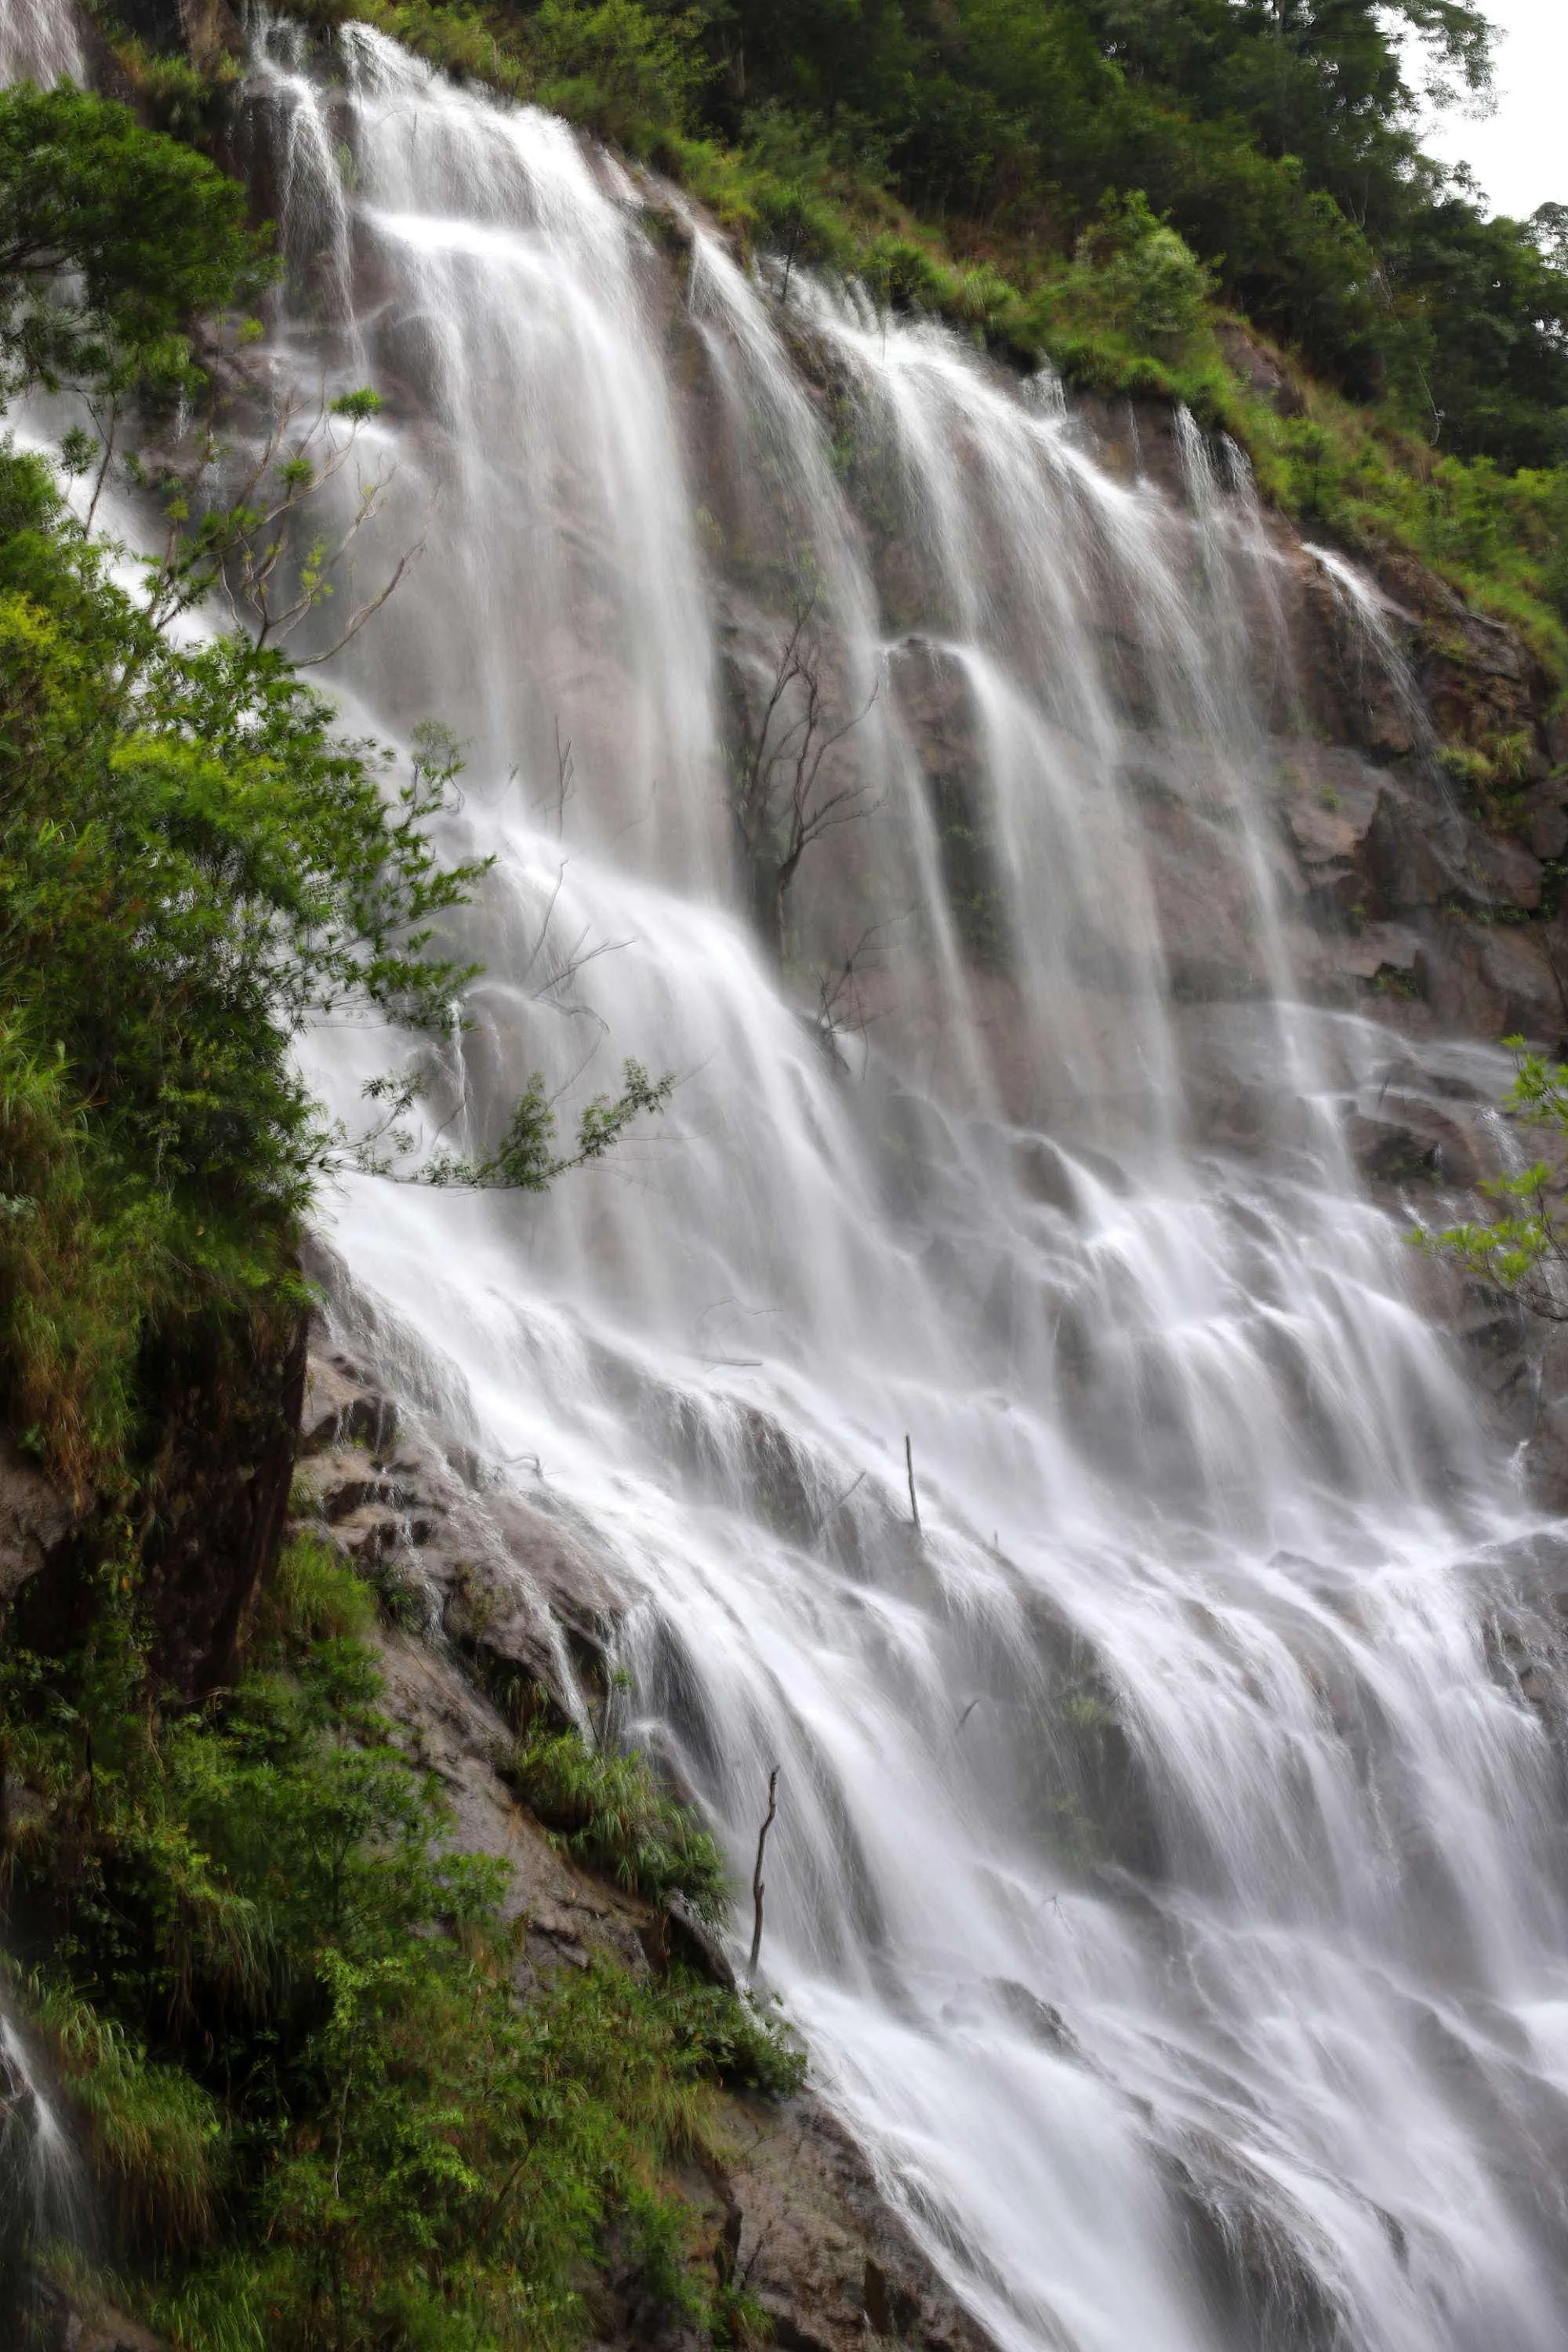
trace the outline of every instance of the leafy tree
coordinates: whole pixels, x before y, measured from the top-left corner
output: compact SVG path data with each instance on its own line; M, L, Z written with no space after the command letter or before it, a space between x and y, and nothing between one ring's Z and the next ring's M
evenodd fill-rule
M364 391L332 403L327 453L286 415L241 483L239 499L195 513L191 484L165 484L170 534L137 597L114 583L108 554L65 507L47 465L0 446L0 1410L79 1496L125 1479L137 1439L138 1370L148 1334L204 1307L290 1297L292 1236L317 1180L343 1152L298 1076L291 1049L307 1019L359 1004L416 1030L451 1032L472 970L441 950L436 929L482 876L483 864L443 866L428 839L457 774L450 745L437 734L417 738L408 761L339 734L334 707L306 686L275 643L331 590L331 550L290 553L289 528L377 403ZM191 382L187 314L253 291L268 272L265 249L244 226L242 193L209 163L87 93L23 88L0 96L0 383L74 382L110 404ZM626 1091L588 1107L574 1153L558 1153L542 1087L531 1087L495 1148L468 1165L443 1156L429 1180L542 1188L554 1174L604 1152L668 1090L628 1066ZM221 583L252 629L194 645L178 643L168 622ZM72 444L67 468L90 465L93 452Z
M480 867L442 868L426 836L450 781L416 759L398 784L388 754L339 738L332 707L304 686L282 657L238 635L182 647L108 576L103 557L65 511L42 461L0 451L0 1188L10 1206L0 1230L0 1367L16 1426L31 1430L79 1488L110 1468L128 1437L142 1319L195 1289L242 1297L280 1278L288 1235L331 1145L289 1058L292 1038L311 1013L363 1002L416 1026L449 1029L468 970L434 950L431 923L467 895ZM105 1291L96 1278L106 1249L119 1270Z
M250 301L272 275L268 239L247 226L244 191L187 146L143 129L128 108L65 87L43 93L26 84L0 94L0 399L29 382L171 391L189 385L194 374L186 330L192 318Z
M650 149L661 133L685 127L709 74L695 43L696 20L694 16L678 16L667 26L629 0L542 0L531 27L541 102L590 121L605 135L639 152Z
M1462 456L1497 456L1510 466L1545 467L1568 456L1568 268L1552 237L1551 226L1482 219L1470 203L1453 195L1411 213L1392 269L1398 329L1390 338L1392 371L1415 412L1426 415L1432 441Z
M958 213L1064 251L1098 219L1104 200L1142 191L1155 213L1216 275L1229 297L1360 399L1386 399L1445 448L1491 456L1512 467L1555 461L1568 398L1568 273L1549 229L1485 220L1465 188L1418 150L1415 55L1426 59L1426 96L1485 101L1491 78L1491 32L1484 8L1462 0L703 0L704 36L721 73L708 103L714 121L742 131L770 103L830 126L843 124L881 156L900 194L945 218Z

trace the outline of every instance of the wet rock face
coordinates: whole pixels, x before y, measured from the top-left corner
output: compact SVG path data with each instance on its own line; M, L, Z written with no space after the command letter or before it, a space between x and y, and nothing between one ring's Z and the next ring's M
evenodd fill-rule
M0 1431L0 1605L14 1600L27 1581L48 1565L72 1532L77 1517L67 1496L22 1453L9 1434Z
M285 1527L305 1365L305 1326L293 1309L196 1322L185 1332L153 1336L144 1351L141 1392L150 1447L138 1470L143 1607L152 1631L158 1676L184 1696L199 1695L230 1679L246 1642L260 1585L276 1557ZM94 1506L74 1517L39 1474L9 1447L0 1454L0 1602L11 1602L16 1637L23 1645L60 1652L79 1634L93 1604L89 1570L117 1538L111 1520Z
M1307 912L1326 940L1327 993L1415 1034L1463 1034L1493 1040L1517 1031L1554 1049L1568 1033L1568 929L1560 913L1560 862L1568 847L1568 739L1550 714L1552 686L1521 640L1506 626L1475 612L1408 556L1387 557L1378 568L1389 645L1380 651L1356 628L1304 550L1294 561L1291 633L1305 712L1321 743L1290 742L1281 757L1281 810L1307 889ZM1401 955L1391 964L1376 954L1381 927L1395 926Z
M506 1703L524 1685L542 1693L558 1718L570 1720L605 1691L616 1631L627 1600L570 1533L513 1489L487 1477L459 1450L446 1454L344 1354L312 1351L304 1381L295 1507L307 1525L313 1522L388 1594L396 1614L455 1642L486 1691Z
M77 2297L51 2285L41 2287L30 2319L31 2334L21 2340L27 2352L170 2352L165 2341L91 2297Z
M857 2352L868 2341L921 2347L922 2352L984 2352L991 2340L935 2280L929 2263L888 2210L867 2162L847 2131L812 2097L793 2102L740 2143L744 2151L729 2173L727 2185L737 2212L735 2276L744 2277L772 2322L775 2344L805 2352Z
M1385 563L1374 625L1280 519L1260 524L1277 616L1262 615L1246 667L1267 736L1222 757L1197 758L1150 684L1160 664L1147 620L1101 583L1093 644L1115 698L1118 782L1147 873L1169 986L1178 1003L1219 1003L1274 993L1279 982L1258 897L1266 873L1295 981L1310 1001L1362 1012L1414 1039L1522 1034L1552 1048L1568 1038L1568 926L1558 905L1568 845L1568 723L1550 718L1551 686L1521 641L1405 558ZM919 763L963 949L1006 1061L1009 978L1016 949L999 887L994 816L971 683L948 648L921 635L900 638L889 659L898 714ZM1079 424L1101 464L1183 494L1180 451L1169 419L1093 401L1079 404ZM1109 945L1099 967L1088 949L1075 963L1075 984L1101 997L1113 1022L1122 974ZM1105 815L1089 798L1075 822L1090 828Z

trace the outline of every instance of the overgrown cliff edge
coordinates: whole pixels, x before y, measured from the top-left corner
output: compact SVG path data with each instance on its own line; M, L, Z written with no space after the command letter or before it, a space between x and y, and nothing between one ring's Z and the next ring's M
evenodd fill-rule
M1562 218L1492 223L1422 159L1385 11L1083 0L309 5L237 16L222 0L26 1L0 37L0 2335L37 2352L694 2352L710 2346L961 2352L1552 2352L1568 2280L1557 2019L1568 1930L1568 1349L1488 1262L1433 1243L1536 1152L1500 1041L1568 1059L1568 271ZM1485 88L1486 28L1463 0L1403 9L1435 68Z

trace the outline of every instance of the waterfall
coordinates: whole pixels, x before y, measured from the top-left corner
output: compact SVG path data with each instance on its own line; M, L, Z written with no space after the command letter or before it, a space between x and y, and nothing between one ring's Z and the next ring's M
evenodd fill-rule
M339 667L359 704L393 730L433 713L468 741L467 800L449 845L497 861L461 939L485 965L477 1026L437 1076L447 1137L485 1139L534 1066L577 1101L630 1053L680 1080L668 1118L543 1204L349 1181L331 1221L353 1283L466 1441L592 1538L629 1591L635 1722L702 1797L740 1864L779 1763L765 1953L825 2084L939 2263L1009 2352L1333 2342L1384 2352L1557 2345L1567 2246L1551 2160L1568 2116L1555 1778L1541 1727L1488 1672L1487 1619L1511 1596L1531 1522L1449 1358L1415 1308L1401 1238L1347 1177L1340 1118L1387 1055L1370 1025L1291 1003L1299 931L1274 843L1268 792L1289 667L1282 564L1237 461L1179 432L1162 482L1102 464L1048 381L1020 391L941 330L889 320L804 278L751 278L693 220L537 112L497 108L351 27L328 73L285 31L259 35L247 120L279 187L295 286L279 352L385 394L384 557L423 530L423 565ZM726 749L805 606L814 615L855 819L801 860L782 980L757 946L724 810ZM314 1069L343 1114L394 1039L320 1036ZM836 1034L833 982L848 963L864 1028Z
M1182 422L1143 467L1098 448L1047 376L1020 387L942 329L888 318L799 272L748 274L670 193L591 151L558 121L455 87L358 25L321 49L266 21L255 34L241 130L279 213L291 283L270 349L283 378L383 392L365 460L386 483L361 576L424 541L413 576L326 675L386 738L435 717L466 742L464 796L441 845L495 861L456 938L484 967L471 1030L430 1065L430 1120L449 1148L486 1144L535 1068L572 1111L632 1055L679 1080L668 1114L542 1202L347 1177L324 1213L356 1318L454 1437L589 1539L627 1592L628 1735L658 1747L708 1810L741 1872L778 1765L763 1958L890 2198L1005 2352L1558 2352L1568 2286L1568 1916L1557 1773L1542 1724L1488 1661L1544 1534L1418 1297L1400 1232L1353 1181L1342 1127L1389 1063L1387 1033L1297 1000L1308 935L1277 835L1273 791L1293 717L1288 566L1237 457ZM782 968L759 941L731 811L737 746L806 630L846 821L806 848L783 910ZM306 1060L335 1113L354 1124L363 1081L410 1047L371 1024L316 1033Z
M21 2032L4 2007L0 2005L0 2321L14 2321L32 2291L27 2267L31 2252L52 2242L82 2240L86 2203L81 2164Z
M42 87L50 87L61 79L80 79L83 61L73 11L58 0L7 0L0 16L0 84L29 78Z

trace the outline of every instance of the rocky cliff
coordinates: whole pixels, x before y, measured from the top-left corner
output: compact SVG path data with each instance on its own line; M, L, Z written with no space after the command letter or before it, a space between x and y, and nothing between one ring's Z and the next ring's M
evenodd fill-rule
M1102 586L1093 626L1116 671L1127 722L1125 772L1149 859L1197 1146L1232 1156L1288 1145L1278 1071L1259 1064L1251 1020L1288 964L1307 1003L1345 1021L1338 1064L1349 1142L1369 1186L1406 1221L1446 1222L1510 1147L1494 1107L1507 1072L1496 1041L1516 1030L1556 1052L1568 1034L1568 937L1560 894L1568 842L1568 745L1545 678L1521 641L1406 562L1389 562L1371 589L1232 488L1223 527L1254 533L1258 576L1278 609L1245 650L1267 725L1264 796L1238 828L1236 793L1205 742L1156 726L1146 622ZM608 1714L620 1618L627 1606L584 1531L521 1493L457 1443L392 1330L323 1255L312 1265L324 1302L308 1365L299 1327L208 1334L150 1367L149 1593L164 1668L184 1691L206 1689L228 1674L289 1514L328 1533L382 1595L387 1704L407 1745L443 1781L465 1844L508 1860L532 1970L570 1969L601 1948L642 1969L662 1965L664 1928L650 1910L568 1864L511 1792L497 1764L519 1711L540 1696L560 1717ZM733 2103L733 2162L687 2185L709 2259L757 2293L783 2345L835 2352L870 2339L955 2348L982 2341L883 2204L868 2166L809 2095L779 2112ZM1033 1074L1009 1050L1014 1006L985 912L994 858L976 782L980 724L971 672L911 623L890 659L891 683L931 788L954 902L970 910L964 943L1016 1118L1040 1119ZM1479 1405L1525 1447L1542 1496L1568 1504L1568 1350L1546 1345L1506 1303L1433 1273L1429 1304L1470 1351ZM0 1470L0 1591L19 1629L59 1643L80 1607L90 1542L81 1517L18 1457ZM1168 412L1085 406L1078 430L1103 466L1190 493L1193 455ZM1543 1561L1531 1603L1496 1633L1498 1667L1533 1706L1549 1708L1559 1649L1556 1571ZM732 699L754 693L763 630L742 578L724 585ZM871 549L885 612L907 612L910 551L891 524ZM624 2352L657 2340L627 2276L603 2339ZM804 327L795 343L803 384L829 417L836 396L832 361ZM217 7L181 12L192 49L225 37ZM1256 858L1271 876L1279 933L1259 921ZM689 226L649 200L679 259ZM1116 988L1107 984L1100 1014L1117 1019Z

